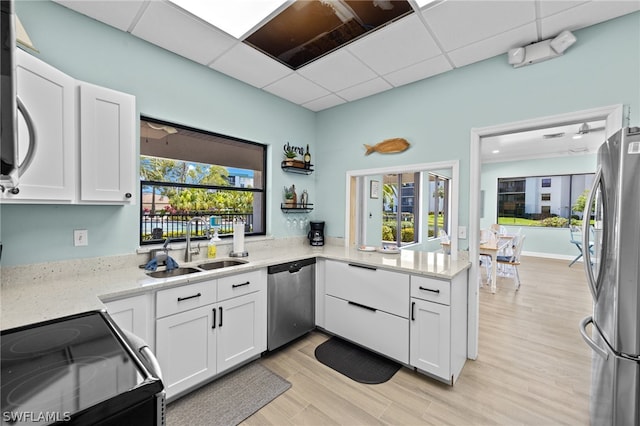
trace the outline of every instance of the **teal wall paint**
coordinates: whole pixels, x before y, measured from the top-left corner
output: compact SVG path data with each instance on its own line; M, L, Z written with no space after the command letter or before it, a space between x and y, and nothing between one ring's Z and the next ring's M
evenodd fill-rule
M18 0L16 10L38 49L40 58L78 79L136 95L138 113L266 144L272 147L269 155L268 232L276 237L305 234L287 227L287 217L279 209L282 187L294 183L299 190L307 189L315 209L307 218L313 220L325 220L327 236L344 237L345 171L459 159L461 184L460 199L460 225L468 225L469 171L469 133L471 128L480 127L620 103L631 106L633 125L640 109L640 12L575 32L579 40L563 57L515 70L508 65L504 55L360 100L317 113L312 112L185 59L51 2ZM24 206L2 205L3 266L131 253L138 247L137 206L113 207L83 206ZM309 142L317 172L310 176L292 176L279 170L281 146L287 142L304 146ZM391 137L405 137L413 144L402 154L364 156L363 143L372 144ZM72 247L72 229L89 229L89 247Z
M283 186L295 184L299 190L308 189L312 203L316 192L315 178L284 173L280 168L282 146L288 142L297 146L310 146L311 153L315 151L315 113L150 44L133 36L88 18L50 1L17 1L16 11L39 52L33 54L74 78L136 95L137 113L270 145L267 178L271 186L267 195L269 214L268 232L276 237L307 234L303 231L286 228L286 215L279 210ZM89 206L21 206L4 204L2 208L3 265L13 265L70 259L133 253L138 246L138 205L119 207ZM73 247L73 229L88 229L89 247Z
M589 173L594 173L597 166L596 154L572 157L567 157L484 164L482 166L481 189L484 193L484 216L480 222L481 229L487 229L496 221L497 199L497 178L549 175L559 175ZM549 255L571 256L578 254L575 246L569 242L569 232L567 228L551 228L523 227L521 233L526 234L527 238L523 247L523 252L542 253ZM516 232L519 227L507 227L511 232Z
M478 128L610 105L623 104L631 107L631 123L637 123L640 106L640 12L574 32L578 41L562 57L519 69L512 68L503 55L353 102L317 113L318 178L324 188L332 188L319 194L317 214L327 222L327 235L344 237L345 171L460 159L460 225L469 226L469 189L470 129ZM382 155L375 153L365 157L363 144L373 144L390 137L405 137L412 145L408 150L399 154ZM467 241L461 241L461 248L466 247Z

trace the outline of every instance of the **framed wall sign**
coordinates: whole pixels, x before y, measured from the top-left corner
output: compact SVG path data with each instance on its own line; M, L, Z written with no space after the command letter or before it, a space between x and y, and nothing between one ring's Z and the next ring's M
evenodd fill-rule
M378 199L379 197L380 186L380 182L376 180L371 180L370 183L370 198L373 199Z

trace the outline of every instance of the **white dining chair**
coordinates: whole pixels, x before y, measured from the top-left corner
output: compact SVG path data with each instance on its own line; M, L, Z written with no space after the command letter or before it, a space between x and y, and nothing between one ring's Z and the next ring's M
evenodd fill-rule
M514 278L514 282L516 290L519 290L521 284L518 271L518 267L520 264L520 258L522 249L526 236L524 235L520 235L516 244L513 254L509 256L497 256L496 259L497 264L503 266L511 271Z

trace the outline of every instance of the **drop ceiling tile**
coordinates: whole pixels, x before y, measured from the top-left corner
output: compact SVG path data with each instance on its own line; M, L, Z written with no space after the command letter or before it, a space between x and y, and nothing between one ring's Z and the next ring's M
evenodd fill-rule
M463 47L455 50L448 53L448 56L457 68L505 53L511 48L523 46L531 43L537 41L537 30L535 22L523 26Z
M298 70L299 74L333 92L336 92L341 90L372 79L377 76L374 72L346 50L342 49L334 52Z
M330 94L330 92L296 73L292 73L278 81L264 87L264 90L297 104L303 104Z
M348 101L352 101L388 90L394 87L382 78L375 78L375 79L353 86L338 92L337 94Z
M284 77L292 72L289 68L274 60L253 48L243 43L237 43L235 46L223 54L209 66L216 70L259 88L261 88Z
M330 94L330 95L302 104L302 106L308 109L316 112L342 104L347 102L345 100L334 94Z
M536 17L534 0L508 1L484 1L460 0L458 1L445 1L421 12L435 36L445 50L450 51L535 21Z
M429 59L400 70L391 73L384 76L384 79L396 87L407 84L452 70L453 68L445 57L442 55L437 57Z
M575 30L599 23L627 14L640 10L640 1L634 0L596 0L589 2L541 20L541 32L544 39L554 37L564 30Z
M114 0L110 1L104 0L89 1L83 0L53 0L56 2L68 8L114 27L124 31L128 31L146 0Z
M547 17L560 12L565 11L579 5L586 3L586 0L556 0L552 1L539 1L539 17L542 18Z
M388 26L377 31L348 46L347 49L379 74L385 74L439 55L441 51L417 15L413 14L393 23Z
M143 39L201 64L207 65L238 41L212 26L208 25L174 5L161 1L151 1L140 19L133 29L132 34Z

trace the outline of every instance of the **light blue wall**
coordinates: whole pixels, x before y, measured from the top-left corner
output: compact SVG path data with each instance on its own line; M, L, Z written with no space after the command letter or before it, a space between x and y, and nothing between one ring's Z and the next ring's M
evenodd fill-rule
M271 214L267 231L277 237L305 232L288 230L285 216L279 210L282 187L294 183L298 189L308 189L315 210L307 218L326 221L326 235L342 237L344 232L345 171L352 170L459 159L461 168L460 223L468 226L469 171L469 130L474 128L620 103L632 106L632 122L638 123L640 83L640 12L576 32L578 41L563 57L516 70L507 65L504 55L318 113L314 113L182 58L48 1L17 0L16 10L44 60L73 77L136 95L138 113L271 145L268 203ZM4 206L2 210L3 265L10 265L128 253L132 253L138 246L137 207L47 206ZM309 142L317 172L310 176L288 175L279 169L281 147L286 141L304 146ZM391 137L405 137L413 146L402 154L364 156L363 144L372 144ZM72 229L89 229L89 247L72 246Z
M331 236L344 236L345 171L352 170L460 159L460 225L469 225L469 145L471 129L622 103L631 107L631 123L637 123L640 106L640 12L627 16L575 32L578 41L561 57L531 66L515 69L508 65L505 54L374 96L319 112L317 120L318 169L317 178L328 191L322 191L318 200L317 214L327 222L327 233ZM390 155L373 154L365 157L363 144L371 144L393 137L405 137L412 145L406 152ZM466 241L461 241L460 247L466 247Z
M316 191L314 178L302 175L285 174L279 167L283 145L287 142L297 146L309 146L313 155L315 148L315 113L152 45L135 37L81 15L50 1L17 1L16 11L39 52L36 56L75 78L136 95L137 113L274 146L270 151L268 178L271 190L267 197L268 207L272 212L267 230L275 236L306 234L302 229L294 231L286 227L286 215L279 210L283 186L294 184L301 191L307 189L313 202ZM2 205L2 265L24 264L67 259L133 253L138 246L138 206L113 207L95 206L30 206ZM88 229L88 247L73 247L72 229Z
M557 175L591 173L595 172L597 163L596 154L581 156L496 163L482 164L481 189L484 193L484 215L480 223L481 229L487 229L496 222L497 198L497 178L549 175ZM522 251L530 253L541 253L547 255L571 256L578 254L575 246L569 242L569 230L565 228L552 228L524 227L521 232L527 236ZM514 233L519 227L506 227Z

